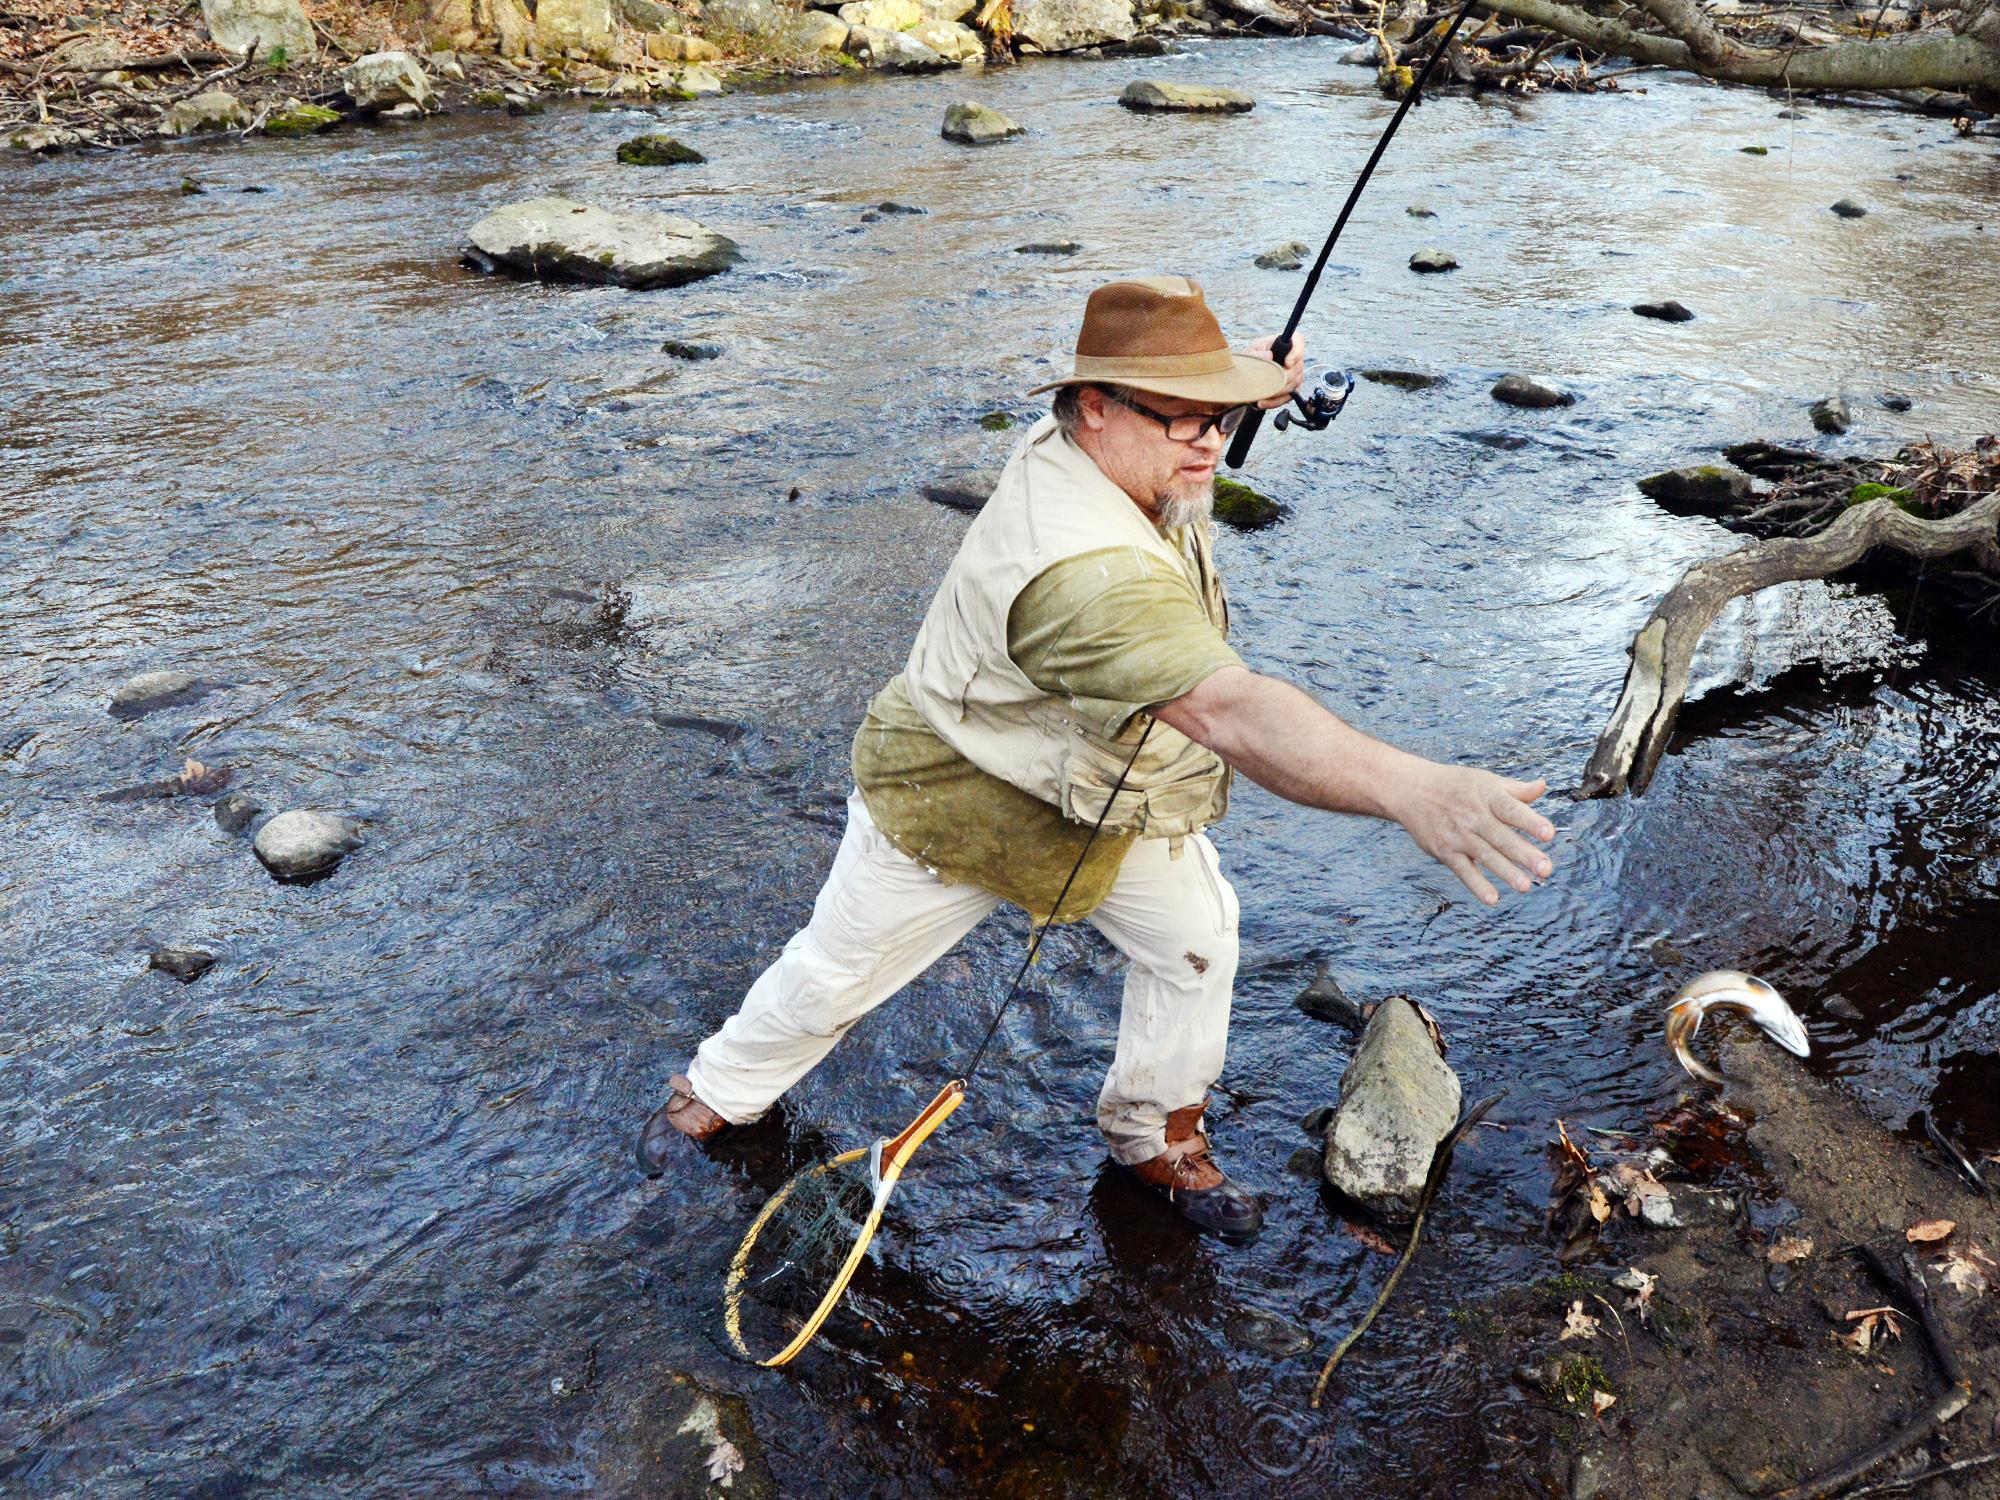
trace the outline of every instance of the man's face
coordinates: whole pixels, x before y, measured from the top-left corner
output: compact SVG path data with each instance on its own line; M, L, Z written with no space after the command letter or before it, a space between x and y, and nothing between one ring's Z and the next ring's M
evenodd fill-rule
M1218 427L1189 443L1170 439L1159 422L1110 398L1092 387L1078 393L1084 424L1078 440L1104 473L1161 526L1181 526L1206 519L1212 509L1214 473L1227 441ZM1137 392L1130 398L1162 416L1213 415L1227 409L1213 404Z

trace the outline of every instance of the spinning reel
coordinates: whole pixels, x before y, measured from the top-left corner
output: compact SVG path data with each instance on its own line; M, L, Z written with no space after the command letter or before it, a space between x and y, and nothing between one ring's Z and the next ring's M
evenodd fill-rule
M1280 409L1274 420L1274 429L1282 431L1295 424L1309 431L1321 431L1328 427L1340 414L1353 392L1353 382L1347 371L1326 371L1318 386L1309 397L1294 393L1292 397L1293 408Z

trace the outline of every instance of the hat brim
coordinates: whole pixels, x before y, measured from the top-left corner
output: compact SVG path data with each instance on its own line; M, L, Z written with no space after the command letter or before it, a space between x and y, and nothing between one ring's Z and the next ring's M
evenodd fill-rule
M1267 358L1231 353L1232 368L1211 373L1153 377L1126 374L1114 380L1099 376L1073 375L1032 388L1024 394L1034 395L1072 385L1114 385L1128 390L1224 406L1251 405L1277 395L1285 388L1286 378L1283 368Z

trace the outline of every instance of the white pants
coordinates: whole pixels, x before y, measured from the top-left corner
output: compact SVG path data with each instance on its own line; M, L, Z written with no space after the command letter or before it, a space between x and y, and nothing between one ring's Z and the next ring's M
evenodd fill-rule
M752 1121L823 1058L850 1026L929 967L999 903L999 898L974 885L945 883L895 848L874 825L858 792L849 797L846 831L809 923L755 982L738 1013L702 1044L687 1073L700 1100L734 1124ZM1164 1151L1166 1114L1201 1102L1223 1065L1230 999L1237 958L1238 902L1205 835L1134 841L1107 898L1089 919L1129 961L1115 1057L1098 1099L1098 1121L1117 1160L1134 1165Z

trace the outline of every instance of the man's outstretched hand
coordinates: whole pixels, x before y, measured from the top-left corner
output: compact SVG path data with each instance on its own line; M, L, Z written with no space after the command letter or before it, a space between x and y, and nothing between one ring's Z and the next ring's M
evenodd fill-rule
M1522 782L1477 769L1418 760L1396 779L1402 784L1385 800L1389 814L1425 852L1446 865L1481 902L1493 906L1500 898L1488 874L1521 894L1553 872L1552 859L1527 840L1531 837L1545 844L1554 840L1555 827L1530 805L1547 791L1547 781Z
M1257 404L1263 409L1268 410L1287 404L1293 394L1302 384L1304 373L1304 338L1295 334L1284 365L1286 385L1283 391ZM1253 341L1246 348L1246 353L1268 359L1272 358L1277 335L1269 335Z

